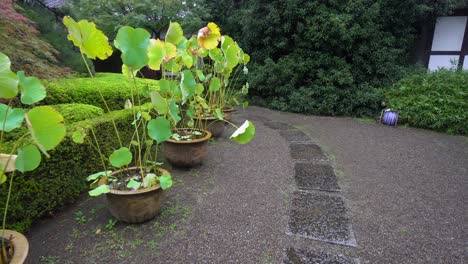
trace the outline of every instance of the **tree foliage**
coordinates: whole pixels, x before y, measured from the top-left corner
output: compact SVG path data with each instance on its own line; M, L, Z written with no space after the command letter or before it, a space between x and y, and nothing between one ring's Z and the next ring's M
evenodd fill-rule
M17 71L22 68L28 75L33 75L42 78L60 76L64 74L64 70L57 66L58 61L57 59L58 51L51 45L39 37L40 33L36 28L36 24L18 12L21 8L12 0L2 0L0 3L0 51L8 55L12 63L12 70Z
M407 1L391 0L362 0L352 1L334 0L330 1L284 0L255 0L236 1L223 0L219 1L207 1L210 9L220 11L213 14L212 19L231 32L224 32L238 38L240 43L252 56L253 63L249 76L252 89L251 94L259 103L276 109L317 114L338 115L361 115L374 113L379 110L382 96L375 88L388 86L401 77L411 63L411 51L424 23L431 24L438 15L446 14L458 4L460 0L439 1L427 0L411 0Z
M202 24L207 13L202 0L189 0L185 1L167 0L143 0L139 1L127 0L71 0L65 8L67 12L77 19L87 19L95 23L110 39L114 39L118 29L123 26L127 26L145 28L154 36L159 37L161 33L168 28L170 21L177 21L184 27L185 31L195 33Z

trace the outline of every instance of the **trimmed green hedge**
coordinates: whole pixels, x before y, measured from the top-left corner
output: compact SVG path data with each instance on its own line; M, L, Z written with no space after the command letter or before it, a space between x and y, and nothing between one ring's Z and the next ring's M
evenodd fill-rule
M455 71L443 69L435 72L414 74L401 80L394 88L386 91L386 101L389 107L398 111L400 117L400 121L416 127L426 128L446 132L452 134L468 134L468 71Z
M61 113L65 120L65 124L69 124L88 119L94 118L100 116L104 115L104 110L96 106L85 104L60 104L51 106Z
M109 73L98 73L95 78L75 78L44 81L44 84L47 88L47 96L42 102L42 104L49 105L54 105L68 103L77 103L88 104L96 106L106 110L106 108L97 90L99 88L108 105L111 110L117 110L124 109L125 100L131 98L131 89L133 85L130 80L121 74ZM155 80L136 78L137 88L139 92L145 87L155 85ZM145 100L141 103L149 101L149 99L143 99Z
M86 176L94 172L103 170L99 157L90 142L92 137L88 136L83 144L75 144L71 138L73 131L80 127L88 128L87 134L91 135L88 127L93 127L104 154L108 156L118 145L111 120L115 120L123 141L129 143L134 130L131 124L133 119L132 110L126 109L113 112L91 119L75 123L67 126L67 135L63 142L54 150L49 152L52 157L48 159L43 156L43 160L40 166L32 172L20 173L15 176L12 196L7 221L9 228L21 231L29 227L32 221L74 201L87 187L85 180ZM0 185L0 208L3 208L8 184ZM6 148L14 142L8 142L1 148Z

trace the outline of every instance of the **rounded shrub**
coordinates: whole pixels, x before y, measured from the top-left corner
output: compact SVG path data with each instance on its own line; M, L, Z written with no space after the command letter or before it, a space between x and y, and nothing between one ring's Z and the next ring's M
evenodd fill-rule
M61 113L65 120L65 124L70 124L76 122L100 116L104 114L104 110L103 109L93 105L73 103L74 104L66 104L52 105L57 111Z
M413 74L403 79L391 89L386 91L386 101L389 107L399 112L400 120L412 126L437 130L453 134L468 134L468 71L459 70L457 71L443 69L434 72Z
M21 231L29 227L32 222L42 216L47 215L76 200L80 194L87 189L85 178L92 173L102 170L102 164L91 137L91 128L101 133L95 133L104 156L109 156L118 144L111 120L114 120L119 130L120 135L124 141L130 141L133 135L134 129L131 124L133 113L131 109L115 111L94 118L76 122L67 126L67 135L60 145L50 152L50 158L43 161L39 167L32 172L16 174L8 215L7 223L11 223L9 228ZM72 139L73 134L78 128L84 129L84 133L88 135L83 144L75 144ZM7 193L7 185L0 185L0 208L3 208ZM15 143L14 141L10 141L0 147L0 151Z
M106 110L106 106L100 96L98 89L100 90L104 99L105 99L110 110L117 110L124 109L125 104L125 100L131 98L133 84L125 77L121 74L107 73L98 73L95 78L74 78L43 81L47 89L47 96L41 103L51 105L70 103L77 103L93 105ZM141 87L157 86L157 82L153 80L147 79L135 78L136 86L140 88L134 96L136 97L142 92ZM150 100L142 98L143 102Z

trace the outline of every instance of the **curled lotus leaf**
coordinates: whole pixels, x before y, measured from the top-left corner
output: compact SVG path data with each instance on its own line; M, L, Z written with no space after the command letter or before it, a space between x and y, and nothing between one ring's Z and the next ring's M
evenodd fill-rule
M221 36L220 29L215 23L211 22L206 25L208 26L199 30L198 33L197 37L199 46L205 49L210 50L215 48L218 46Z
M246 144L252 140L255 134L255 127L253 123L247 120L246 120L243 125L238 128L231 136L230 138L240 144Z
M175 22L170 22L170 24L167 32L165 38L166 42L172 43L172 44L176 45L180 43L183 37L183 32L182 28L179 23Z

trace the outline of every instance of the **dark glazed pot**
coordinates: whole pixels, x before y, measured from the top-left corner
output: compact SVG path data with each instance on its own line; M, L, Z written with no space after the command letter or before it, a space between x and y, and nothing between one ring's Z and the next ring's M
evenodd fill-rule
M13 236L11 243L13 247L13 255L9 263L10 264L23 264L25 261L27 257L29 250L29 244L27 238L23 235L22 234L12 230L6 230L0 229L0 236L3 238L8 239ZM1 248L1 244L0 242L0 246Z
M225 127L225 122L222 121L215 117L203 117L201 118L195 118L198 127L202 127L209 131L213 137L217 138L221 137L224 131Z
M165 157L173 166L180 167L185 167L189 168L201 164L207 155L207 143L212 134L206 130L201 130L201 132L205 134L202 138L189 141L178 141L171 139L163 142L163 152ZM190 128L186 128L182 130L191 130Z
M158 184L149 188L133 191L115 190L111 190L111 192L106 194L109 210L111 213L117 220L128 223L141 223L149 220L155 217L160 211L160 206L163 195L163 190L161 189L159 184ZM160 168L159 169L162 174L169 174L169 172ZM129 170L139 169L136 166L128 169ZM115 174L120 172L123 170L112 172Z

